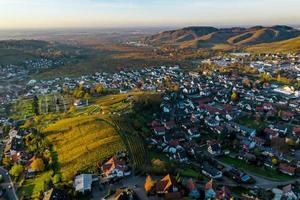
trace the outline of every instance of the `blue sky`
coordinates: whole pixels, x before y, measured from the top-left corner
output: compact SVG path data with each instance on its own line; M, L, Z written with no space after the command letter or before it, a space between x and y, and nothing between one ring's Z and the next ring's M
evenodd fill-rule
M162 26L177 26L200 25L229 26L238 25L250 26L251 25L296 24L300 22L300 0L181 0L98 0L0 0L0 28L46 28L51 27L55 28L62 27L117 27Z

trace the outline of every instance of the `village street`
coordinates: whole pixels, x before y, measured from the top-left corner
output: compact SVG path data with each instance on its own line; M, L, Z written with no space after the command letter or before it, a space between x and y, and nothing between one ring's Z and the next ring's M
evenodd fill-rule
M0 167L0 175L2 175L3 179L3 183L1 183L1 187L2 186L4 190L5 188L5 193L4 195L10 200L18 200L18 198L15 192L14 186L9 174L8 173L4 168Z

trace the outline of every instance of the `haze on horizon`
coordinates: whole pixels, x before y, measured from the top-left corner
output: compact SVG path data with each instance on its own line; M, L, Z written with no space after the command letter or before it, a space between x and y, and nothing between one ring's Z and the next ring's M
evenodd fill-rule
M93 27L97 28L114 27L133 27L178 26L206 25L219 26L240 26L263 25L272 25L279 24L296 25L300 20L300 0L150 0L129 0L125 2L124 0L0 0L0 29L44 28L88 28Z

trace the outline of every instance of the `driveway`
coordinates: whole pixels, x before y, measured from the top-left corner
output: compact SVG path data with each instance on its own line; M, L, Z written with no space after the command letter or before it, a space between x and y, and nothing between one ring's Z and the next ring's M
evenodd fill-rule
M3 183L1 183L2 188L6 190L5 195L9 200L18 200L18 198L15 191L13 183L10 176L6 170L4 168L0 167L0 175L2 175L3 179Z
M116 183L112 185L108 185L100 191L98 188L94 188L93 191L93 200L99 200L106 195L110 188L111 189L116 190L116 189L124 187L131 188L135 191L139 198L139 199L148 200L154 200L158 198L154 197L147 197L146 193L144 189L145 177L141 176L131 176L125 178L118 183ZM157 177L151 177L154 179L160 179ZM137 185L137 187L136 188L133 186ZM110 198L113 199L113 196Z

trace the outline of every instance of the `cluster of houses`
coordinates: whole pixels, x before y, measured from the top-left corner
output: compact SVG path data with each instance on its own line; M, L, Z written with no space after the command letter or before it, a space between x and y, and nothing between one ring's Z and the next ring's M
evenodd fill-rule
M27 92L26 96L30 96L39 95L49 94L63 91L63 89L67 88L72 90L73 89L80 84L86 88L90 88L96 84L100 84L106 88L119 90L120 93L126 93L126 92L138 89L141 90L158 90L162 88L162 83L166 76L179 76L179 67L166 67L163 66L159 67L152 67L135 70L121 71L117 73L96 73L92 75L87 75L76 78L57 78L49 80L30 80L27 84Z
M31 158L29 153L25 150L24 137L29 134L29 133L30 132L17 129L11 129L9 132L9 137L5 145L4 152L4 156L10 159L13 163L18 164L27 164Z
M131 175L131 169L129 163L128 156L126 152L118 152L117 154L110 158L98 164L98 165L100 172L100 177L99 175L89 174L81 174L77 175L74 179L74 189L78 192L84 194L92 192L93 185L100 185L100 184L104 185L116 182L122 179Z
M253 68L256 68L260 73L264 72L268 73L273 76L275 75L276 71L280 70L287 78L292 79L296 79L300 77L300 56L297 54L269 54L257 55L253 56L248 53L232 53L228 55L216 56L201 61L201 63L212 64L222 67L226 67L234 65L248 65Z
M30 74L36 72L37 70L50 68L59 66L64 65L64 61L61 59L56 58L56 59L37 58L35 59L26 60L19 65L9 64L4 65L0 65L0 105L7 105L11 102L17 99L19 95L26 94L27 90L24 86L24 82L27 82Z
M149 196L155 196L159 198L170 199L182 199L186 197L193 199L218 199L223 200L230 199L234 197L227 186L216 184L212 179L203 185L203 183L201 186L198 184L191 178L185 180L181 180L177 177L168 174L162 178L158 180L153 180L151 176L147 176L145 184L145 189Z
M156 152L162 152L172 160L178 161L180 163L190 163L197 162L197 156L205 154L214 157L222 155L230 156L235 159L243 160L247 163L255 165L261 162L268 168L272 168L290 176L297 176L297 172L300 167L299 145L300 141L299 133L300 125L300 97L293 94L284 94L273 89L281 87L275 84L268 84L260 83L250 88L244 85L243 81L249 77L230 75L226 75L215 72L212 76L208 77L194 74L192 76L188 74L178 77L174 76L173 81L180 84L180 88L179 92L166 91L162 96L161 111L156 119L148 124L153 131L153 136L146 141ZM216 179L222 177L222 173L213 166L201 163L202 173L208 177ZM251 178L244 173L234 168L229 171L233 179L242 182L246 182ZM232 99L232 93L237 94L237 99ZM236 144L232 142L236 140Z

